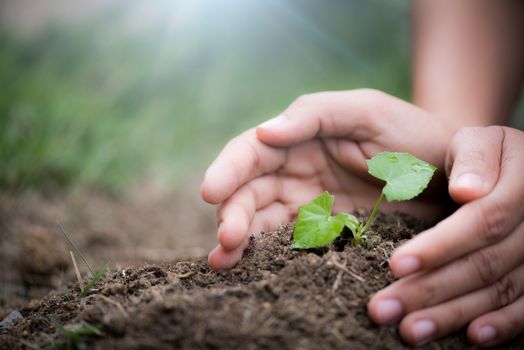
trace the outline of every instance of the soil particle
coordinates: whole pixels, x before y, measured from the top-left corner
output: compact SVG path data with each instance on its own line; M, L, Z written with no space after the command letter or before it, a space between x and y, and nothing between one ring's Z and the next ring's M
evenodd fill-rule
M104 287L101 292L104 296L119 295L123 295L127 294L127 288L124 284L120 283L109 283L104 286Z
M388 260L392 250L424 228L424 224L402 215L379 216L369 232L369 248L353 246L347 232L330 247L312 251L290 249L292 225L283 225L276 231L257 234L253 237L242 261L230 271L215 273L209 267L205 259L186 260L170 264L133 267L107 273L92 292L84 299L78 301L78 289L70 287L64 294L53 293L21 310L24 319L0 336L0 343L20 350L28 344L44 347L51 345L50 340L64 340L50 320L55 320L63 325L94 324L100 331L82 339L80 344L93 349L236 349L404 349L408 348L400 339L395 326L377 327L367 318L366 303L371 295L394 280L388 268ZM447 337L420 348L425 349L473 349L468 343L463 329ZM520 337L498 349L523 349L524 336Z

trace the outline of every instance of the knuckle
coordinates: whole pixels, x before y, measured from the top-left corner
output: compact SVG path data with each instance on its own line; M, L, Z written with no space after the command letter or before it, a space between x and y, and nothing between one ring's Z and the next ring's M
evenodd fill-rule
M244 133L234 137L227 142L225 146L225 149L232 150L237 149L243 146L244 141L246 138L245 134Z
M478 127L462 127L464 128L460 128L455 134L453 138L454 141L459 140L464 138L468 138L473 136L474 135L478 132L480 128Z
M478 235L484 245L491 245L501 240L507 233L508 210L505 205L495 202L488 205L480 205L480 219L479 217L480 229Z
M320 94L318 93L307 93L309 94L305 94L301 95L295 99L291 105L291 106L300 108L301 107L305 107L311 104L314 99Z
M458 162L460 162L464 164L486 164L488 160L487 156L485 153L478 149L466 149L468 150L462 152L458 154L456 158Z
M456 158L467 161L485 161L487 158L484 152L475 150L468 146L475 143L478 140L484 138L494 138L502 140L504 133L504 128L499 126L489 126L487 127L464 127L456 131L452 139L450 148L456 153Z
M469 140L475 139L477 135L481 128L477 127L463 127L456 131L452 138L449 149L451 153L453 158L457 159L464 154L462 146L470 143Z
M497 278L498 274L499 267L501 263L499 254L495 250L489 249L485 249L477 252L467 258L473 266L475 272L479 280L485 285L489 285Z
M354 102L353 109L363 116L366 116L365 120L367 125L373 125L373 129L380 125L383 125L384 121L392 117L391 110L392 104L396 103L395 98L379 90L367 88L362 88L364 89L352 90L346 93L351 94L351 98Z
M355 90L348 92L355 94L357 102L358 100L362 106L366 106L366 108L373 108L371 107L377 108L386 104L386 100L391 99L391 96L379 90L367 88Z
M362 98L367 98L371 100L377 99L381 99L388 95L385 93L379 90L371 88L362 88L360 89L354 90L354 92L360 94Z
M430 281L427 281L420 286L421 288L417 290L417 297L421 298L420 301L420 307L425 308L435 305L437 301L437 296L438 296L437 292L439 291L441 287ZM421 290L423 293L418 294Z
M254 169L257 169L258 172L262 163L262 160L258 151L255 145L252 141L249 141L245 143L246 149L249 153Z
M225 150L234 149L236 144L237 144L238 140L238 136L235 137L231 139L226 143L224 148Z
M460 140L463 139L473 139L477 138L481 135L487 133L485 132L489 132L492 127L466 126L468 127L463 127L456 131L455 136L454 134L454 139ZM499 128L501 127L496 127Z
M492 303L496 308L500 308L508 305L514 301L519 295L519 291L518 282L511 276L506 276L494 283L491 287L491 297Z
M253 185L257 182L251 182L245 185L246 192L248 195L249 199L250 200L246 201L245 205L253 205L253 210L257 210L256 203L260 203L261 199L261 194L259 188L255 185Z

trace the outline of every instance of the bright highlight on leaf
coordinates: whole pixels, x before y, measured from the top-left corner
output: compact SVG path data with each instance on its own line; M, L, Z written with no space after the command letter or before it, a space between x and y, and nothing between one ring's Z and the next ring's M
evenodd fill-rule
M370 174L379 179L386 181L386 185L383 189L383 193L389 202L394 201L409 200L420 194L427 186L436 169L436 167L415 157L408 153L390 152L382 152L367 161L368 169Z
M331 209L334 201L334 197L325 192L307 204L300 206L297 220L295 224L292 247L302 249L321 247L330 244L340 235L344 227L348 227L353 234L353 238L356 245L360 245L362 241L367 242L367 238L364 234L372 221L384 196L389 201L409 200L420 194L427 186L436 169L436 167L413 156L408 153L390 152L381 152L367 162L369 174L387 182L366 223L359 223L356 217L347 213L340 213L335 216L331 216Z

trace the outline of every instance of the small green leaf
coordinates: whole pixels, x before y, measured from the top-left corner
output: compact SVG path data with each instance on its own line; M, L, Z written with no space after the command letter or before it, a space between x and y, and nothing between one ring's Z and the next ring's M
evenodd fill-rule
M91 280L80 293L79 298L81 299L87 295L98 281L100 280L107 271L107 267L103 266L96 271L95 274Z
M331 210L334 198L327 192L324 193L307 204L299 207L299 211L296 223L294 229L294 242L292 246L294 248L306 249L324 246L329 244L339 236L345 226L354 232L356 231L358 224L358 219L351 215L346 213L341 213L331 217Z
M339 220L343 220L343 226L345 226L352 231L353 235L355 235L356 234L359 223L358 219L354 216L350 214L343 212L336 215L335 219L338 217L342 218Z
M408 153L392 152L382 152L367 161L369 173L379 179L386 181L386 185L383 189L383 193L389 202L394 201L408 200L413 198L420 194L427 186L436 169L436 167L415 157Z

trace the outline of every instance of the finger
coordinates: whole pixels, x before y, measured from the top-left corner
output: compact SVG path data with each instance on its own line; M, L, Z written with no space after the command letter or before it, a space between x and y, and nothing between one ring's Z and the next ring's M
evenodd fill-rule
M295 210L284 204L279 202L274 202L265 208L257 212L248 230L251 234L255 234L264 231L271 231L277 228L281 224L287 223L291 220L291 216L294 214Z
M352 90L354 91L324 92L305 95L300 97L291 104L281 115L262 124L257 129L257 136L263 141L271 145L284 146L294 145L318 137L348 137L354 139L369 139L372 135L370 125L370 115L371 99L380 97L384 99L385 94L369 90Z
M428 145L417 149L413 154L435 164L440 165L451 133L449 129L420 109L399 99L376 90L368 89L357 89L357 90L315 93L302 96L295 101L279 116L262 124L256 128L256 134L259 140L269 145L284 147L295 145L316 138L343 138L349 141L360 143L362 147L349 149L352 158L356 157L361 162L351 162L359 170L364 160L381 151L385 150L383 144L387 145L386 150L397 151L413 150L413 144ZM406 129L405 125L413 124L414 120L425 128L414 127ZM428 139L439 140L444 142L431 143L431 148L427 142Z
M244 240L240 246L235 249L231 251L226 251L220 244L210 252L208 256L208 262L211 268L215 271L220 271L229 269L233 267L237 262L241 260L244 251L247 247L249 243L249 238L247 235Z
M285 205L276 201L258 212L255 216L248 231L252 233L257 233L261 231L268 231L274 229L278 225L277 223L286 223L289 219L288 213L289 211ZM249 235L246 235L239 246L232 250L227 250L220 245L211 251L208 257L209 263L213 270L217 271L229 269L241 260L244 251L247 247L249 243Z
M269 146L259 141L256 137L254 129L251 129L230 141L207 170L201 188L201 195L204 200L210 203L215 204L221 203L231 195L237 189L250 180L260 176L275 171L286 162L286 150Z
M400 332L402 336L409 344L416 345L421 345L433 339L439 338L459 329L472 320L493 310L503 308L508 305L513 308L513 302L523 295L524 291L524 265L516 269L506 276L490 286L473 292L439 305L412 313L405 317L400 324Z
M524 244L524 222L509 238L493 246L478 251L465 258L446 265L431 272L409 276L398 281L377 293L370 301L368 309L371 318L378 324L386 324L397 320L404 315L416 310L426 308L486 286L490 285L524 262L522 251Z
M483 196L490 192L494 187L499 176L499 170L501 151L504 135L504 130L500 127L492 127L482 128L464 128L460 130L455 134L447 155L446 165L447 169L452 169L449 178L449 193L454 200L459 203L465 203Z
M492 346L511 339L524 331L524 296L521 295L516 301L509 305L500 309L483 315L472 322L468 328L468 337L471 342L484 346Z
M221 246L226 250L231 250L235 249L241 244L248 233L248 229L257 211L282 198L282 188L281 183L277 177L272 175L268 175L255 179L244 185L239 189L223 204L219 210L218 217L219 224L218 233L218 239Z
M501 160L499 179L494 189L486 196L466 204L459 208L455 213L432 228L420 234L396 250L391 259L391 268L396 276L403 276L424 269L431 269L445 264L466 254L497 242L503 239L514 230L517 225L524 219L524 208L521 203L524 195L524 185L522 181L515 181L515 175L524 173L524 133L505 127L505 136L503 146L503 156Z

